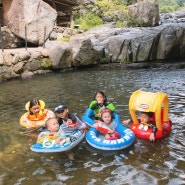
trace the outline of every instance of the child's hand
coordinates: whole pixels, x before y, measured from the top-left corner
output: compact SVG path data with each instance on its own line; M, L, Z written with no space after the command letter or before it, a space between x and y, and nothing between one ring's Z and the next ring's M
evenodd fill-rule
M113 130L109 130L108 132L109 134L113 134L115 132Z
M96 123L92 125L93 128L97 128L98 126L98 124Z
M125 125L128 125L131 120L129 119L125 120L121 122Z
M151 142L152 141L155 141L155 137L154 133L151 133L149 138Z
M67 122L68 126L69 125L73 123L71 119L68 119Z
M61 141L61 137L60 139L59 137L55 139L55 144L58 145Z

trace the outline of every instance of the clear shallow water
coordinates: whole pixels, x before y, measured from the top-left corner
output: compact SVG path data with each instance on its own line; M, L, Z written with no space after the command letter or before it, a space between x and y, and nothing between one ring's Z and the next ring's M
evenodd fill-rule
M34 184L49 185L61 185L65 184L70 185L76 184L87 185L111 184L130 185L146 185L150 184L155 185L181 185L185 184L185 79L185 69L181 70L148 69L146 70L115 70L106 69L102 71L95 69L80 70L57 74L51 74L44 76L39 76L31 79L23 80L16 80L5 82L0 84L0 165L0 184L4 185L30 185ZM73 150L76 159L71 165L64 153L42 154L30 152L29 146L35 142L37 133L27 133L22 130L19 125L19 118L25 112L24 107L25 103L34 97L38 97L46 102L46 107L52 110L60 102L66 102L71 112L77 113L80 118L92 99L95 91L100 90L105 92L109 100L115 104L122 120L129 118L128 104L131 93L138 89L155 92L160 91L167 93L169 97L169 116L173 123L172 131L168 137L152 142L140 139L136 139L134 143L130 148L116 152L103 152L92 148L87 144L85 140Z

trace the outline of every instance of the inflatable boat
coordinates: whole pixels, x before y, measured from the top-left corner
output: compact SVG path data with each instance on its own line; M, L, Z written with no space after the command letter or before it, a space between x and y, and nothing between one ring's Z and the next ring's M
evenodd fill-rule
M131 124L130 129L134 132L136 136L140 138L149 139L150 135L152 132L152 128L150 127L146 130L141 130L139 127L140 124L138 120L138 116L136 115L136 111L145 112L152 112L153 114L153 118L152 116L151 121L157 128L157 130L155 134L155 138L162 138L166 136L170 133L172 127L172 123L170 119L168 117L168 95L162 92L156 92L156 93L141 91L142 90L138 90L133 93L132 94L129 101L129 109L133 123Z
M95 122L93 119L94 114L92 110L88 108L85 113L82 117L82 119L85 123L91 127L86 134L86 141L93 147L102 150L120 150L128 147L134 143L135 137L134 133L128 128L122 125L120 121L120 116L116 113L114 111L114 120L117 124L116 131L120 133L121 137L119 139L113 140L107 140L103 137L100 137L100 132L96 129L91 126L96 123Z
M85 135L85 134L84 130L76 130L71 133L66 133L65 137L57 146L55 143L55 139L52 138L55 137L52 133L52 135L49 134L44 137L43 141L38 143L34 144L30 147L31 151L36 152L48 153L55 152L63 152L69 150L70 150L76 146L84 139Z

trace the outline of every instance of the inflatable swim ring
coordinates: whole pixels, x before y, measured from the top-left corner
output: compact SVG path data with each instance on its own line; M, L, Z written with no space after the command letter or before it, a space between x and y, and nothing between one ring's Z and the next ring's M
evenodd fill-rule
M20 120L20 124L22 127L29 128L39 128L43 126L45 126L45 122L48 118L55 117L55 115L51 110L45 109L44 110L45 104L42 100L39 100L40 104L40 111L37 116L33 115L30 115L29 110L29 103L31 102L26 103L25 107L28 112L24 113L21 117Z
M44 140L40 140L39 143L37 143L33 145L30 147L31 151L36 152L48 153L55 152L63 152L69 150L73 148L81 142L85 136L85 132L82 130L76 130L70 133L66 133L65 138L57 145L56 146L55 141L56 135L51 134L53 135L48 134L42 139Z
M120 118L118 114L114 112L114 120L117 124L116 131L120 133L121 136L120 139L112 140L107 140L101 137L98 136L100 136L100 132L96 129L94 128L90 128L86 135L86 141L93 147L102 150L120 150L128 147L134 143L135 137L134 133L128 128L122 125L120 121ZM88 108L82 118L83 121L91 127L95 122L92 118L94 113L93 112L92 110Z
M168 117L168 97L165 93L159 92L155 93L140 91L142 90L136 90L131 96L129 102L129 109L133 122L133 124L131 124L130 129L134 132L136 136L140 138L149 139L150 134L152 133L152 129L151 127L146 130L141 130L138 128L140 124L139 123L135 111L148 112L154 112L153 117L151 121L155 124L157 128L157 132L155 134L155 138L160 138L164 137L169 134L171 130L172 124L171 120Z

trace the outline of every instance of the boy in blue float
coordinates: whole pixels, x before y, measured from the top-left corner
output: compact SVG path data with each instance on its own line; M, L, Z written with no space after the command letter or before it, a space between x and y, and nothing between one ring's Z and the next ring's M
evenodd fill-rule
M68 109L66 104L64 103L61 104L56 107L55 107L54 111L56 115L58 118L59 125L63 127L64 131L65 131L69 132L74 130L77 129L84 129L86 128L86 124L80 120L77 116L69 112L69 109Z
M106 94L105 96L104 92L100 91L98 91L95 93L94 100L90 103L89 108L89 109L93 110L94 114L94 118L95 120L99 120L101 117L101 111L106 108L110 109L111 111L115 111L115 107L113 103L108 103L107 101Z

